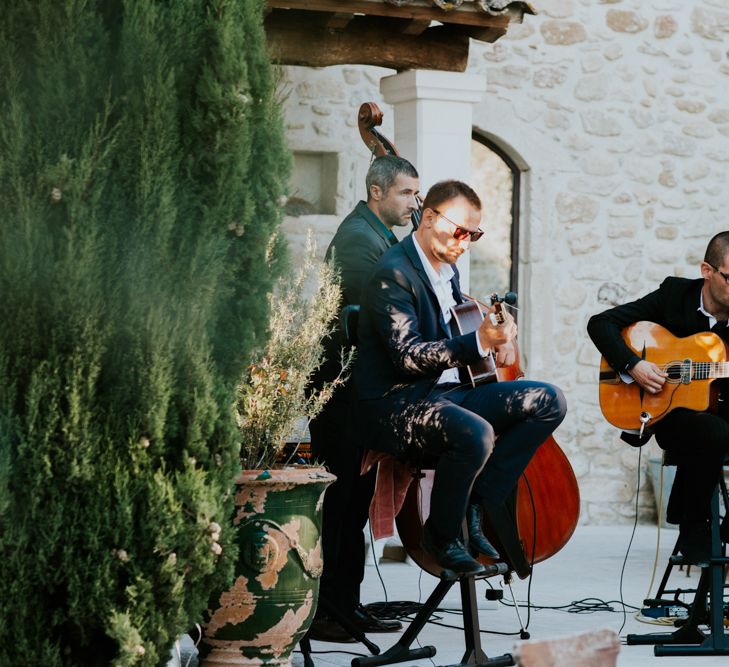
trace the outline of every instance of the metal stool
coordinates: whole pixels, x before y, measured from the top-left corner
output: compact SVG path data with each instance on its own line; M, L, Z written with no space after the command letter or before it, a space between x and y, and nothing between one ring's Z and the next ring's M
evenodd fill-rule
M726 556L726 546L720 538L720 529L722 518L720 514L720 494L723 499L725 511L729 511L729 496L723 475L714 492L711 502L711 553L710 566L702 570L688 616L677 630L671 633L628 634L627 645L655 645L654 652L655 656L729 655L729 639L724 632L724 616L725 568L729 562ZM644 602L649 605L666 604L662 597L666 593L685 593L693 591L667 590L666 585L673 566L686 564L685 559L678 552L679 546L677 541L655 598ZM708 624L709 628L708 636L698 628L699 624ZM664 459L664 465L671 465L670 460Z

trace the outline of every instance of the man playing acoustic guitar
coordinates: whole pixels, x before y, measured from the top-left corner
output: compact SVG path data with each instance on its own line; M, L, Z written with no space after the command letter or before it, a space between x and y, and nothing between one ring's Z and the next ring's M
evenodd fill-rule
M729 343L729 232L725 231L714 236L709 243L700 269L702 277L694 280L674 277L667 277L657 290L635 301L608 310L592 317L587 325L589 335L609 365L627 381L634 380L648 395L657 395L667 390L667 373L655 363L639 356L626 344L621 333L624 328L638 321L648 321L660 325L679 338L708 331L718 334L725 343ZM667 522L680 524L679 549L689 562L704 567L709 566L710 552L709 522L711 497L729 449L729 405L720 399L717 415L678 407L651 426L660 447L674 455L679 462L667 509ZM729 524L725 518L721 530L722 540L729 539Z
M460 538L464 517L468 511L469 547L490 557L499 556L480 530L478 514L481 507L490 514L500 510L538 447L563 420L566 410L565 400L558 387L534 381L496 382L475 386L461 383L458 370L479 361L493 348L498 363L507 365L514 362L515 323L508 313L500 325L487 316L476 331L457 336L450 308L464 301L455 264L458 257L480 238L481 202L470 186L458 181L443 181L433 186L425 198L420 228L382 256L364 291L358 330L358 354L354 374L358 400L355 412L356 428L366 447L390 453L401 459L437 458L430 504L430 515L424 527L422 546L441 566L460 574L479 574L484 568L468 552Z

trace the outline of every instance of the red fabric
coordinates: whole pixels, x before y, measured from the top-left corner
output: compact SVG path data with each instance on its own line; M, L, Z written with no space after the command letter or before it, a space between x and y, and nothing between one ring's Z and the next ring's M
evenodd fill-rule
M367 450L363 459L360 474L365 475L373 466L377 464L377 473L374 493L369 510L369 517L374 539L393 536L394 532L394 520L401 509L413 476L411 468L388 454L372 450Z

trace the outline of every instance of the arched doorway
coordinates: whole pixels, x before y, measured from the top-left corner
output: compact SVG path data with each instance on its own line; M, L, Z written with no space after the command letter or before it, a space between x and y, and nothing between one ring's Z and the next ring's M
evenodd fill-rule
M471 145L471 183L483 202L483 212L481 226L486 232L482 240L471 247L470 266L470 289L473 296L482 299L494 292L518 291L519 257L519 215L521 171L514 160L500 147L482 135L473 133Z

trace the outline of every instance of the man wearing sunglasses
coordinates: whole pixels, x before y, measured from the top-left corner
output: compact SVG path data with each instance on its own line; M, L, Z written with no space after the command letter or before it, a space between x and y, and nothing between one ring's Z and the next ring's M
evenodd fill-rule
M425 199L419 229L383 255L365 289L358 329L358 354L354 375L358 399L353 419L365 446L411 461L437 461L428 517L421 546L443 567L460 574L476 574L484 570L460 538L463 519L468 514L469 549L495 558L499 555L481 532L479 515L482 510L492 517L507 511L505 502L537 448L561 422L567 409L560 389L545 383L526 381L483 384L475 387L461 382L458 369L474 363L493 350L499 364L513 363L516 326L509 313L501 325L486 317L477 332L457 336L451 328L451 307L463 301L455 262L480 237L481 201L467 184L457 181L444 181L432 186Z
M667 376L657 365L636 355L621 338L621 330L637 321L651 321L669 330L674 336L683 337L706 331L714 331L729 345L729 231L717 233L710 241L700 266L701 278L693 279L667 277L658 289L637 300L605 311L592 317L588 324L588 333L598 349L612 367L619 372L625 381L636 381L647 393L663 392ZM651 427L661 448L672 453L678 462L675 479L669 500L666 521L679 524L679 549L690 563L703 567L708 566L710 557L710 500L729 450L729 402L724 398L716 415L677 408ZM729 519L725 518L721 530L722 541L729 541ZM643 445L651 436L635 443Z

